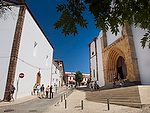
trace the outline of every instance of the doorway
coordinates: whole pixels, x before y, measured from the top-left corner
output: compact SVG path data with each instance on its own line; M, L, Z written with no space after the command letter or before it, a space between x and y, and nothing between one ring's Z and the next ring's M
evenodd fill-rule
M117 65L117 73L121 74L120 75L120 78L123 79L125 79L127 75L127 70L124 58L121 56L118 58Z

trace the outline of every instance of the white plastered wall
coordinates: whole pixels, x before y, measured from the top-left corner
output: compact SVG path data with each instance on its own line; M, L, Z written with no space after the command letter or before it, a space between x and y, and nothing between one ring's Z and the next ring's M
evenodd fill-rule
M4 95L6 84L8 72L9 63L11 54L12 47L14 35L17 21L18 17L19 9L19 7L10 7L12 8L11 11L9 9L8 12L2 17L4 18L0 18L0 99L2 100L4 97Z
M136 52L138 63L140 76L141 80L141 84L146 85L150 85L150 49L148 49L147 43L145 48L144 50L141 46L141 42L140 44L141 39L146 32L147 31L140 28L136 28L132 26L131 29L132 27L132 32L134 40L134 41Z
M101 45L101 40L100 39L102 36L100 31L99 37L98 35L97 39L96 43L97 41L97 53L98 67L98 83L100 87L105 85L104 79L103 68L102 54Z
M18 90L17 95L16 92L14 96L18 98L26 96L31 94L31 92L33 89L33 87L36 82L37 78L37 74L40 68L41 78L41 84L44 84L45 88L48 85L50 85L51 77L51 70L53 54L53 49L40 29L28 11L27 9L26 11L25 18L23 26L22 34L21 39L19 52L16 70L15 80L15 84L14 84L17 90L17 83L18 79L19 79ZM21 78L18 78L18 77L20 73L24 73L25 75L25 77L21 79ZM34 44L37 43L36 47L36 51L35 53Z
M50 84L54 86L56 83L59 88L59 85L62 85L61 84L61 77L60 78L61 74L60 72L55 66L54 64L52 67L52 84ZM60 83L60 84L59 84L59 81Z
M92 42L91 45L91 54L90 52L91 56L91 60L90 58L91 66L91 80L93 81L97 81L97 75L96 70L97 72L96 65L96 56L94 56L95 54L95 42ZM95 78L93 74L94 73L93 70L95 70ZM92 52L94 52L93 56L92 53Z
M110 29L106 32L107 40L107 46L108 46L114 42L115 41L122 36L121 32L122 28L122 26L118 26L120 27L117 29L121 30L116 34L118 35L112 34Z

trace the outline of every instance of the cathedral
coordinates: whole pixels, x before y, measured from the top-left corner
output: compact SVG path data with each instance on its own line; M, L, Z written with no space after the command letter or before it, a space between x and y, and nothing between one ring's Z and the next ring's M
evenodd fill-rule
M150 51L146 44L146 48L142 48L140 43L141 39L146 32L147 31L137 27L135 28L134 26L130 26L126 24L125 26L119 26L119 32L116 37L116 35L112 34L110 29L106 32L105 32L101 30L98 37L95 37L92 42L88 44L89 50L90 69L91 81L97 81L97 83L101 86L103 86L113 82L114 78L114 74L119 74L120 78L123 79L128 80L136 84L137 85L141 84L144 85L149 85L150 83Z

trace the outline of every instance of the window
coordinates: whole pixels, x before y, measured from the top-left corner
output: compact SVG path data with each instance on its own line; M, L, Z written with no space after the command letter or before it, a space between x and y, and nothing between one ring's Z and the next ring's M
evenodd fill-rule
M50 56L46 55L46 66L48 66L49 57Z
M94 52L92 52L92 55L94 55Z
M33 54L36 58L37 54L37 47L38 45L36 41L34 43L33 50Z
M93 76L95 79L95 69L93 69Z

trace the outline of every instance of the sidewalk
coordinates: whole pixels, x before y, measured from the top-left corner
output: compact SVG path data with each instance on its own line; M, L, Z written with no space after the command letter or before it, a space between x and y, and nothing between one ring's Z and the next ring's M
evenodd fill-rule
M59 102L59 104L53 106L46 110L44 113L149 113L147 112L142 112L142 109L129 107L125 106L121 106L110 104L110 110L108 110L108 108L107 104L99 103L88 101L84 98L86 98L86 93L82 91L77 90L73 90L75 91L66 99L67 104L67 108L65 110L65 103L64 99L63 102ZM81 100L83 100L83 111L81 108Z
M18 104L27 102L38 98L38 96L36 95L30 95L28 96L24 96L26 97L19 98L13 101L7 102L3 102L5 101L0 102L0 106L4 106L17 105ZM63 87L62 87L58 89L58 93L66 88L64 85Z

